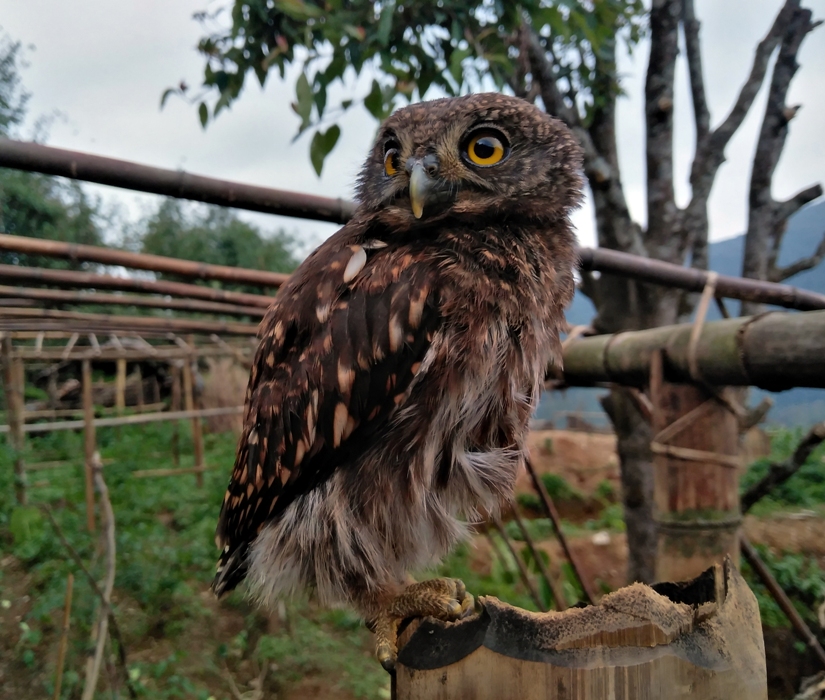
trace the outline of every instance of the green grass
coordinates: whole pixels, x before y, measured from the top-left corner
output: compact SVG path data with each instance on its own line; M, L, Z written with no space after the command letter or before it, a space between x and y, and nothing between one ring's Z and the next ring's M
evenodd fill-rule
M231 698L227 672L239 683L253 679L264 662L270 665L268 688L282 697L296 684L308 679L358 698L377 699L388 697L388 677L371 655L372 637L353 614L345 611L324 611L305 601L292 601L284 607L289 624L270 631L268 618L235 592L219 606L208 591L216 560L214 528L234 456L235 438L229 435L206 435L205 460L209 468L199 489L192 474L139 480L130 474L137 469L171 468L172 424L157 423L119 429L99 429L97 437L102 459L111 461L104 469L116 520L117 567L113 605L129 656L129 674L140 698ZM99 582L104 578L104 558L99 537L86 532L82 433L62 432L27 439L24 457L28 463L71 459L70 467L30 473L30 482L48 480L48 485L29 488L30 506L20 507L14 501L11 455L5 443L0 441L0 559L13 558L28 578L26 611L7 642L15 676L24 680L36 696L51 696L67 573L76 574L70 640L62 698L78 698L82 689L85 660L98 602L86 580L71 560L39 506L49 507L64 534ZM463 577L471 591L491 594L521 606L536 609L513 572L497 563L490 577L481 576L469 567L469 549L464 547L450 557L436 573ZM182 424L180 439L181 467L192 466L192 446L187 424ZM20 605L19 600L8 600L3 566L0 570L0 605ZM98 697L109 697L105 671L98 686Z

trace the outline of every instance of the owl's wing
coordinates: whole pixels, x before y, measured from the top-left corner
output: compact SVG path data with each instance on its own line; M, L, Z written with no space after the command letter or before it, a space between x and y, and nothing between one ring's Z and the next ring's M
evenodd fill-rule
M246 399L244 423L232 476L223 503L215 540L222 549L213 588L218 595L235 587L245 577L247 549L267 521L278 516L296 497L313 489L337 468L367 450L402 401L440 323L435 297L436 268L421 256L374 243L345 246L331 255L320 248L282 289L262 324L261 341L253 363Z

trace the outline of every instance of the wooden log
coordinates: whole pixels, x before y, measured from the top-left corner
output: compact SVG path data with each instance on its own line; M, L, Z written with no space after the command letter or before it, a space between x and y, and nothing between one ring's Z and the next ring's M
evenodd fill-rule
M77 328L84 332L106 332L110 330L142 333L144 329L158 332L221 334L254 336L257 332L258 324L209 320L140 316L129 316L73 312L45 309L29 309L5 308L0 310L0 322L17 321L18 326L22 323L33 329L43 325L43 319L60 321L63 328Z
M55 270L42 268L0 264L0 281L69 288L139 292L191 299L198 299L238 306L250 306L266 308L272 303L273 297L218 289L208 286L177 282L151 280L139 278L127 278L95 273L70 270Z
M25 445L24 426L24 367L23 362L12 355L12 340L8 337L2 337L2 354L3 378L8 425L9 445L13 453L14 483L15 496L18 503L24 506L27 502L26 483L26 471L23 453Z
M0 285L0 297L15 297L33 302L54 303L62 305L97 305L168 309L180 311L260 318L265 314L265 308L258 306L240 306L218 302L188 299L165 298L137 295L110 294L99 292L90 293L48 289L41 289Z
M489 597L481 597L481 612L457 623L445 623L429 618L413 621L400 637L398 663L393 685L393 700L446 700L455 698L541 700L684 700L695 698L729 698L768 699L764 649L757 600L733 565L728 561L687 584L658 584L652 587L637 583L605 596L599 605L540 614L529 613Z
M698 341L696 356L699 373L708 384L718 386L754 386L773 391L796 387L825 388L825 311L810 311L805 313L772 312L761 316L739 318L705 323ZM688 348L693 324L683 324L647 330L578 338L565 346L563 356L564 370L562 380L567 386L590 386L601 383L611 382L638 387L644 387L649 379L651 355L664 349L664 380L675 383L692 381L688 360Z
M0 250L25 254L62 258L80 262L92 262L163 273L203 280L212 280L277 288L285 282L288 274L211 264L157 255L130 252L110 248L4 234L0 234Z
M662 352L652 356L650 396L653 405L652 424L655 435L652 443L654 480L654 515L657 525L657 549L655 579L659 581L686 581L728 557L738 564L739 545L738 534L742 519L739 506L739 434L737 417L725 404L710 397L705 390L692 385L667 383L662 380Z
M185 410L194 412L196 409L196 403L194 395L192 364L192 360L184 361L182 370L183 386L183 391ZM194 456L194 467L204 469L202 428L200 416L192 417L192 433ZM196 472L197 486L202 486L203 482L202 472Z
M84 416L83 425L84 434L85 482L85 488L87 523L87 529L91 532L95 532L95 515L94 478L96 443L95 421L92 389L91 360L82 360L82 389Z
M121 160L4 138L0 144L0 166L60 176L150 193L266 213L342 223L349 219L354 211L354 205L348 201L256 186L191 174L179 169L173 170L158 168Z

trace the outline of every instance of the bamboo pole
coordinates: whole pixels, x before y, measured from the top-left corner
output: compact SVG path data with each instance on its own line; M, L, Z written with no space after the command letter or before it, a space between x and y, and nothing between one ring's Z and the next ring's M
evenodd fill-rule
M180 170L169 170L116 159L4 138L0 143L0 167L38 172L128 189L265 213L342 223L351 217L355 207L347 200L327 198L222 180L193 174Z
M125 409L126 404L125 399L126 382L127 364L126 359L121 357L117 359L116 364L115 393L115 403L117 414L122 415Z
M6 308L0 310L0 322L25 320L26 324L36 330L43 325L42 319L58 320L64 328L71 327L72 322L76 322L75 327L81 330L77 332L100 332L100 327L109 330L133 331L153 330L163 332L221 334L254 336L257 332L258 324L221 321L142 316L129 316L62 311L46 309L28 309Z
M0 144L0 167L9 167L83 180L256 211L344 223L354 214L355 205L347 201L234 183L107 158L34 144L4 139ZM599 248L580 248L579 255L582 270L604 272L698 292L707 284L707 272L625 253ZM825 309L825 296L786 285L719 275L717 286L718 296L778 305L801 310Z
M92 359L102 361L116 361L122 359L128 361L153 359L158 360L180 360L192 353L177 346L161 345L154 345L152 354L143 349L119 349L115 347L101 346L99 353L88 347L75 348L68 355L64 351L54 348L38 349L17 344L13 349L14 356L26 361L50 361L54 360L69 361L76 361L86 359ZM198 357L233 357L243 364L248 364L251 359L248 346L229 345L224 343L215 347L203 346L197 347L195 351Z
M42 268L0 264L0 281L83 289L103 289L115 291L138 292L191 299L197 299L228 304L236 306L251 306L265 308L272 304L272 296L245 293L218 289L209 286L161 280L161 281L137 278L127 278L95 273L70 270L55 270Z
M85 488L87 523L87 529L91 532L95 532L94 491L94 457L96 450L96 439L94 409L92 390L91 360L82 360L82 395L84 414L83 426L84 434L85 476Z
M689 268L645 257L603 248L579 248L580 268L584 271L597 271L694 292L701 292L707 284L709 272L695 268ZM716 296L767 304L806 311L825 309L825 295L787 285L746 278L718 275L716 283Z
M527 612L485 596L478 600L482 611L457 622L443 622L428 618L413 621L400 636L398 662L392 690L394 700L451 700L458 697L479 700L685 700L696 698L746 698L750 700L767 700L767 673L757 600L733 565L728 561L687 584L632 585L605 596L599 605L541 614Z
M24 432L25 428L24 413L24 366L21 360L13 356L12 338L5 336L2 341L3 378L8 422L9 444L14 456L14 486L16 499L19 504L23 505L27 503L25 462L23 456L25 441Z
M108 418L94 418L92 423L96 428L107 427L115 427L157 422L184 420L229 415L238 415L243 413L243 407L215 407L217 408L200 409L188 411L147 413ZM85 420L68 420L45 423L25 424L24 429L25 433L39 433L82 429L87 424ZM9 432L9 425L0 425L0 434Z
M52 303L76 305L96 305L167 309L197 313L203 313L260 318L264 315L265 309L261 306L240 306L217 302L187 299L172 299L134 295L122 295L97 292L90 293L0 285L0 297L10 297Z
M193 382L192 359L184 361L182 373L183 383L183 390L185 410L195 412L195 403ZM204 469L202 427L199 417L192 417L192 434L194 454L194 468ZM196 472L197 485L202 487L203 481L202 471Z
M696 348L697 369L704 381L712 386L756 386L773 391L796 387L825 388L825 311L811 311L804 313L771 312L763 315L704 323ZM692 381L688 359L688 348L693 324L684 324L645 330L577 338L565 346L563 353L563 382L569 386L587 386L607 382L642 387L647 383L650 371L650 359L654 352L665 350L664 380L675 383Z
M181 410L181 369L180 365L173 362L170 366L172 382L171 391L171 411L176 412ZM178 421L173 422L173 432L171 442L171 447L173 462L176 467L180 467L180 425Z
M170 274L195 279L241 283L278 288L289 278L287 274L204 263L151 254L135 253L110 248L4 234L0 234L0 250L32 255L40 255L68 259L75 261L83 261Z

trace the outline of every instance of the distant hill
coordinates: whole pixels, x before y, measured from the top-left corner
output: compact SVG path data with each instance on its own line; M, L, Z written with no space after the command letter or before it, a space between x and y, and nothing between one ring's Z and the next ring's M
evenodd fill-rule
M781 249L779 264L784 265L811 254L816 248L825 230L825 200L804 208L791 218ZM774 400L774 407L768 417L768 423L792 426L806 426L825 417L825 389L795 389L790 391L767 394ZM537 413L537 418L552 420L562 426L564 411L581 412L596 425L607 425L607 418L602 413L597 399L604 391L588 389L573 389L564 393L556 392L545 394ZM744 234L736 237L713 243L709 247L710 268L722 274L740 276L744 243ZM825 262L818 267L789 278L785 283L825 294ZM574 325L588 324L595 314L593 304L583 295L578 292L567 314L569 322ZM712 305L708 318L720 318L718 310ZM737 313L739 305L735 302L728 302L730 313ZM758 400L764 392L754 391L754 398Z

